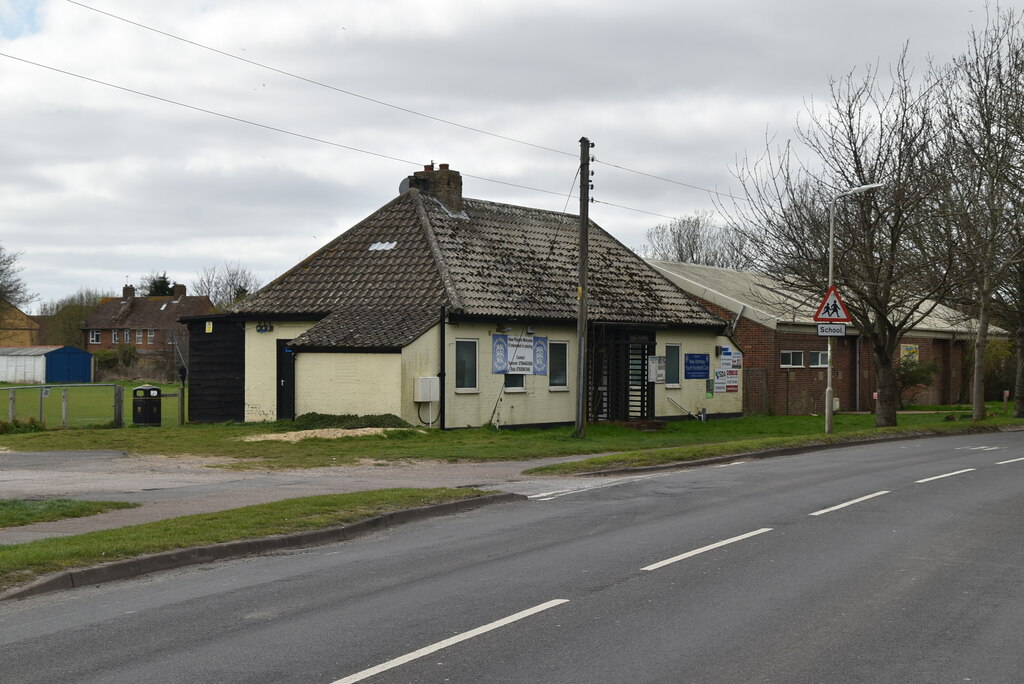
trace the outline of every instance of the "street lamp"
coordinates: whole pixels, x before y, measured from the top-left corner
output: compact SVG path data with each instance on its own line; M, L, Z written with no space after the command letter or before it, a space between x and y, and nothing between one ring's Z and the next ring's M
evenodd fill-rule
M829 206L829 244L828 267L828 286L830 290L834 284L834 217L836 200L882 187L884 183L873 183L852 188L833 197ZM825 434L831 434L833 430L833 375L832 371L833 363L833 346L832 337L828 337L827 368L827 384L825 398ZM859 382L859 378L855 378L855 382Z

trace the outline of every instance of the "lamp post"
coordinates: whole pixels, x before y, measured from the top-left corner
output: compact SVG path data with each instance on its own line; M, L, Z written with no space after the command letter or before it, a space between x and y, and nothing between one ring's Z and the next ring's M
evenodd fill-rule
M884 183L873 183L852 188L833 197L829 206L829 243L828 266L828 284L829 290L834 284L834 215L836 201L842 198L865 192L872 189L883 187ZM828 337L827 366L827 384L825 398L825 434L831 434L833 430L833 375L832 371L833 365L833 344L832 337ZM859 382L859 378L855 378L855 382Z

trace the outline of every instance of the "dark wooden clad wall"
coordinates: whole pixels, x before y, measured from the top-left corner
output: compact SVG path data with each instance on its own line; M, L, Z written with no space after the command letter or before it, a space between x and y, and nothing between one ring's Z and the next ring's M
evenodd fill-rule
M244 322L239 320L213 318L213 332L206 332L206 320L192 320L187 322L189 329L189 347L191 363L189 382L188 421L196 423L212 423L230 421L244 421Z

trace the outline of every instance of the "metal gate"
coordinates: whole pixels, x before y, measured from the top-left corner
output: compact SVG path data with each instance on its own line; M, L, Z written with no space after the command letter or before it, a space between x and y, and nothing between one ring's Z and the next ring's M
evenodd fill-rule
M588 372L591 390L588 405L588 416L590 420L623 421L653 419L654 397L654 385L647 380L647 358L655 353L655 333L651 331L601 326L595 326L590 341Z

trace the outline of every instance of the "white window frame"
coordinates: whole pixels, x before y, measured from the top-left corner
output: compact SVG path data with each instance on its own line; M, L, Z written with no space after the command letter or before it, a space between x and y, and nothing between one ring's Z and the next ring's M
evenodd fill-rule
M455 375L455 393L479 393L479 340L475 338L457 338L455 344L455 362L456 366ZM473 358L474 386L459 387L458 352L460 344L472 344L474 349Z
M804 352L801 350L780 350L780 367L785 368L804 368ZM790 361L788 364L783 362L783 355L788 354L790 355ZM799 363L793 363L792 355L796 354L799 354Z
M92 344L99 344L102 342L101 335L101 330L90 330L90 334L89 343Z
M139 345L143 344L143 329L136 329L135 334L135 345Z
M155 344L155 329L148 329L147 334L147 344Z
M112 344L118 344L119 342L119 330L115 329L111 331L111 340Z
M549 369L549 391L558 392L567 392L570 390L569 383L569 341L556 340L558 341L549 341L549 359L548 363ZM565 384L557 385L552 383L551 376L551 360L556 356L553 350L555 346L559 346L564 349L565 367Z
M526 393L526 382L525 384L526 375L520 374L514 374L508 373L504 375L503 382L503 391L506 393ZM516 379L517 384L510 386L509 383L510 379Z
M808 352L808 366L814 368L828 368L828 350L812 350ZM815 361L815 357L817 357L817 361Z

